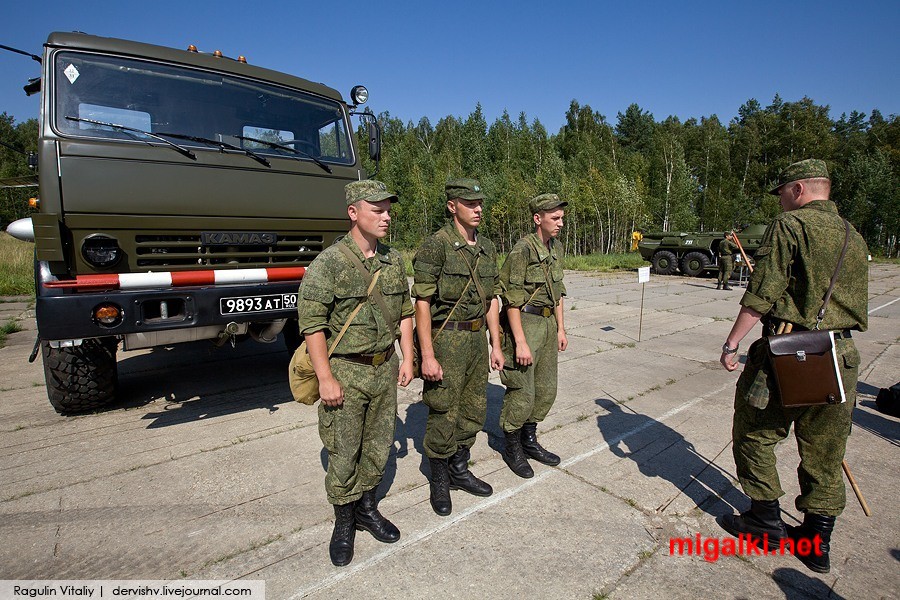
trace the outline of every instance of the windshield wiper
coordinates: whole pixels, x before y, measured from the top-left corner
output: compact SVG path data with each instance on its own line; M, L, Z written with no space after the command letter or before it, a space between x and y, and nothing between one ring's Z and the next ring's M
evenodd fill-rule
M144 130L113 123L105 122L84 118L69 116L64 116L68 120L93 124L108 127L112 129L122 131L128 133L139 133L160 141L192 160L196 160L196 156L193 152L158 135ZM151 144L145 140L141 140L148 144Z
M233 136L237 139L249 141L262 144L273 148L285 150L308 158L323 169L330 174L333 173L332 169L327 165L315 157L305 152L289 146L264 140L256 138L244 136ZM286 143L292 142L297 140L288 140Z
M202 137L171 133L159 132L159 135L167 136L172 138L198 142L210 145L218 146L223 153L226 150L233 150L244 154L267 167L271 166L268 160L250 150L222 141Z

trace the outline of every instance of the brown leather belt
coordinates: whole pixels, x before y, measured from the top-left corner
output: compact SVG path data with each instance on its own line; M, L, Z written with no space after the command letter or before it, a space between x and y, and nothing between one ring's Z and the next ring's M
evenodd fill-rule
M467 321L445 321L447 322L436 321L432 322L432 330L436 332L441 326L446 330L473 331L480 331L484 325L485 322L483 318Z
M334 354L332 357L360 364L373 366L376 367L388 361L393 355L395 351L394 346L390 346L386 351L370 354L364 354L360 353L354 354Z
M539 307L527 304L520 307L520 311L531 314L539 315L543 317L549 317L553 315L553 310L548 307Z

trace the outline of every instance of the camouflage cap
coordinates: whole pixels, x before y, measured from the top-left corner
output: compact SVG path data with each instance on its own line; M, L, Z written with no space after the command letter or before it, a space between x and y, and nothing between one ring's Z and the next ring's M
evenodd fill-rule
M807 159L791 164L780 173L775 186L768 192L773 195L778 195L778 190L785 184L801 180L815 178L829 178L828 170L825 161L817 159Z
M529 208L532 214L535 214L541 211L545 211L567 206L567 202L560 199L557 194L547 193L536 196L529 201Z
M478 180L469 178L457 178L455 179L450 179L446 182L445 191L447 200L459 199L468 200L484 200L485 197L483 193L482 188Z
M385 200L389 200L393 203L399 200L398 196L388 191L386 185L380 181L372 180L364 180L348 183L345 187L345 192L347 204L349 206L361 200L365 200L371 202L377 202Z

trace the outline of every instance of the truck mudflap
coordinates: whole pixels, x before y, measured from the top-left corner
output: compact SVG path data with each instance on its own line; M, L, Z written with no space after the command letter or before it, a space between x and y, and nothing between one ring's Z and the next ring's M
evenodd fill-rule
M300 267L288 269L245 269L187 272L81 276L74 280L48 281L41 282L36 301L36 313L39 337L44 340L67 340L224 325L233 322L239 323L260 322L296 317L299 281L305 269ZM265 271L278 272L271 275L274 280L259 280ZM278 280L291 274L293 279ZM162 280L169 275L168 285ZM104 278L103 286L98 278Z

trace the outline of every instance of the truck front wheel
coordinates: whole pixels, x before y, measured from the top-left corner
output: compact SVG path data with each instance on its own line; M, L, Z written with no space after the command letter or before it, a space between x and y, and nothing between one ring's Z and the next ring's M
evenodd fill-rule
M114 401L118 382L117 378L116 357L118 342L117 338L92 338L83 340L81 345L70 347L52 348L46 340L41 342L45 378L49 401L59 414L79 413L101 408Z
M659 250L653 255L652 264L655 272L662 275L670 275L675 273L677 269L677 258L672 252L664 250Z

